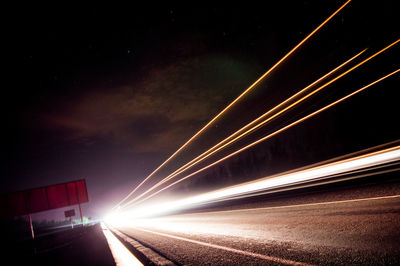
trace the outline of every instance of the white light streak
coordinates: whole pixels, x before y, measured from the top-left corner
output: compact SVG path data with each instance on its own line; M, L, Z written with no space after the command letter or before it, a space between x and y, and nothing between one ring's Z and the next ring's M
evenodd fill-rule
M311 182L326 178L330 176L346 173L362 169L366 169L374 166L387 164L393 162L400 161L400 145L394 147L342 160L303 170L271 177L267 177L238 185L178 200L136 208L129 211L111 213L106 219L107 223L122 225L125 223L129 224L134 219L166 214L175 211L186 209L214 201L226 199L240 195L250 194L261 191L269 190L295 184Z

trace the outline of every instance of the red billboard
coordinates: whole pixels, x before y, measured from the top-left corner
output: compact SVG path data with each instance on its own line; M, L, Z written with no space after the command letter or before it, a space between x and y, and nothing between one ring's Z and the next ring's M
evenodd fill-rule
M76 181L44 187L21 191L2 196L0 202L1 200L2 215L13 216L25 215L52 209L88 202L88 197L85 180L81 179Z

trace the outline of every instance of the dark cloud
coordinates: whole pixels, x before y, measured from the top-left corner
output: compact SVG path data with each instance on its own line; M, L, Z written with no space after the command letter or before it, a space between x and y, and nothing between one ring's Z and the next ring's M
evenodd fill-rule
M256 75L259 70L259 66L222 55L211 55L209 56L185 59L178 62L150 70L139 82L136 81L112 88L93 90L83 93L61 111L49 113L44 110L40 117L43 124L53 130L62 130L69 133L63 136L65 141L72 141L83 142L92 146L96 142L84 141L96 137L101 137L127 148L133 152L165 152L174 149L197 130L200 125L209 119L238 94L246 84L247 77Z

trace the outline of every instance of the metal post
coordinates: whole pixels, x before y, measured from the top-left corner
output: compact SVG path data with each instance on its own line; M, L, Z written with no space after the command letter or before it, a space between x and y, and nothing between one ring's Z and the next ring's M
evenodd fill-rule
M31 232L32 239L34 239L34 233L32 221L31 216L31 214L28 214L29 223Z
M76 182L75 181L75 186L76 194L78 202L78 203L80 214L82 226L83 228L84 225L82 211L81 207L80 202L79 196L78 189Z
M72 230L74 226L73 225L72 217L70 217L71 228Z
M84 224L82 212L81 206L79 201L79 197L78 199L78 203L80 214L82 226L83 228Z

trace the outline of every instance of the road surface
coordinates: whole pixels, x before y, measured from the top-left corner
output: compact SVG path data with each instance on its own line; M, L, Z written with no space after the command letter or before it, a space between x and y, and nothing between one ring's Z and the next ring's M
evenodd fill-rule
M229 265L312 264L323 265L330 264L353 265L390 264L397 265L400 261L400 186L397 181L384 184L363 186L337 187L310 193L294 194L239 204L232 206L222 206L194 213L188 213L134 222L117 228L121 232L150 247L177 264L192 265Z

